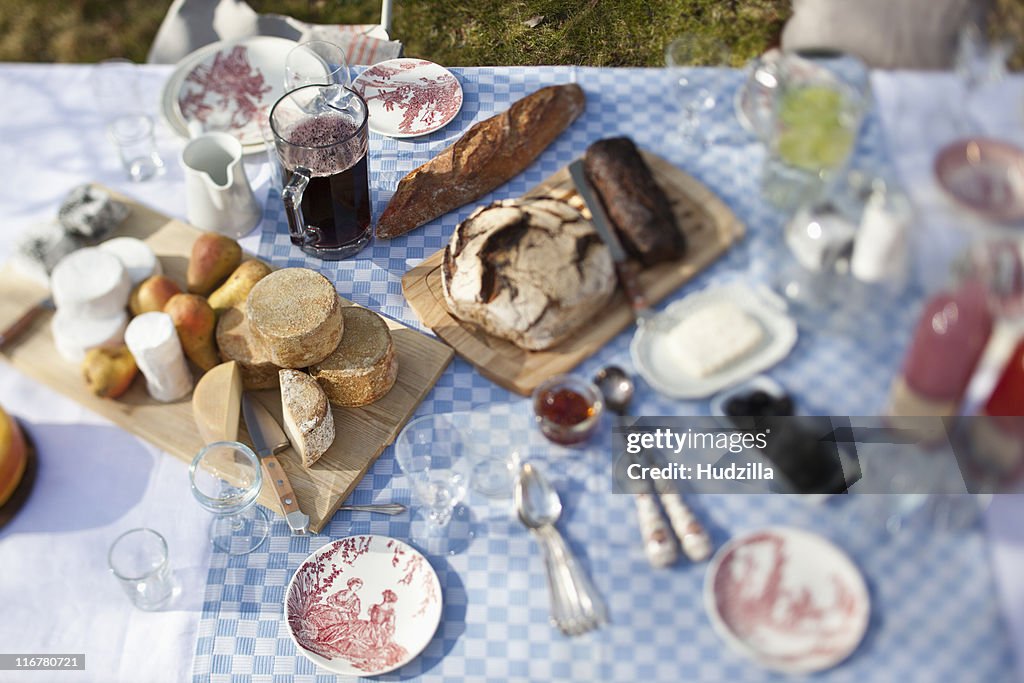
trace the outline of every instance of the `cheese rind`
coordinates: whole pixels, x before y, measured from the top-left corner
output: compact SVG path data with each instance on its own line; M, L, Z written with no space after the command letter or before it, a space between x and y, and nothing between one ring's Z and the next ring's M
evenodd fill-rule
M72 253L65 257L54 267L50 281L52 297L56 307L78 317L108 318L126 307L132 286L128 272L116 256L96 248L85 248Z
M283 368L280 373L281 396L285 430L293 447L301 456L303 466L308 468L328 450L335 438L335 428L333 416L326 394L315 379L301 371Z
M243 388L241 371L238 362L229 361L214 367L205 373L196 384L192 399L193 417L204 443L211 443L217 441L237 441L241 400Z
M705 378L721 370L751 352L765 336L760 324L739 306L729 301L708 304L689 314L668 332L667 345L672 358L687 375L696 378Z
M398 365L391 334L386 322L377 314L369 309L353 306L342 308L344 333L336 350L318 364L310 368L310 372L320 383L332 404L345 407L357 407L373 403L389 392L397 379Z
M340 304L334 286L322 275L306 268L286 268L272 273L258 281L249 293L246 307L251 333L265 346L272 362L283 368L304 368L320 362L334 351L342 337L343 323Z
M148 392L155 399L162 402L171 402L183 397L192 390L193 380L172 319L168 314L160 312L149 312L135 317L129 324L125 334L125 342L135 359L140 370L146 378Z
M216 342L222 359L237 361L239 365L244 388L250 390L274 388L278 387L280 367L271 362L269 354L262 343L251 334L243 303L241 307L234 307L223 310L219 316L216 328Z
M126 312L122 309L107 317L98 318L77 316L65 309L59 309L54 315L51 322L51 330L56 348L62 357L73 363L81 363L90 349L101 347L112 348L122 344L128 320Z
M106 241L98 245L99 249L115 256L120 261L127 271L133 286L137 285L151 276L162 274L162 270L159 259L151 248L144 241L131 237L118 237Z

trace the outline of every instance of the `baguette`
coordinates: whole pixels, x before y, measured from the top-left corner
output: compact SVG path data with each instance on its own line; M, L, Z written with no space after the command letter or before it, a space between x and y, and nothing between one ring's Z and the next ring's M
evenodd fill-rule
M576 83L543 88L517 101L506 111L474 125L454 144L426 163L415 169L400 181L396 192L378 221L376 236L385 239L396 237L481 197L525 170L555 138L573 122L584 109L585 95Z

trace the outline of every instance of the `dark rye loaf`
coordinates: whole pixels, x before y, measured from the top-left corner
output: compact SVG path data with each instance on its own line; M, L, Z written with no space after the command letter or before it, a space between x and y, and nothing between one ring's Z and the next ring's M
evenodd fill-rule
M591 185L596 189L607 214L626 249L645 266L678 259L685 253L687 245L685 235L678 225L669 200L655 180L631 139L624 137L602 139L589 146L584 157L584 168Z

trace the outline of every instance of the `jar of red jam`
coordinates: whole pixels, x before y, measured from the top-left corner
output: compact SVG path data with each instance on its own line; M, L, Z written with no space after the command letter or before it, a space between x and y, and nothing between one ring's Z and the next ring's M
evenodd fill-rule
M549 379L537 387L533 393L533 405L535 417L541 431L549 440L557 444L569 446L579 444L587 440L597 428L603 408L603 401L599 389L590 381L569 375L559 375Z

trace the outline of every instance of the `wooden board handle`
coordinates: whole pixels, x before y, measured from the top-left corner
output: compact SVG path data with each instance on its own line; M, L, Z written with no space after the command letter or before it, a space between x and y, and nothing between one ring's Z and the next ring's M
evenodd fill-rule
M6 328L0 332L0 350L28 329L39 314L53 306L48 299L35 305L23 314Z

